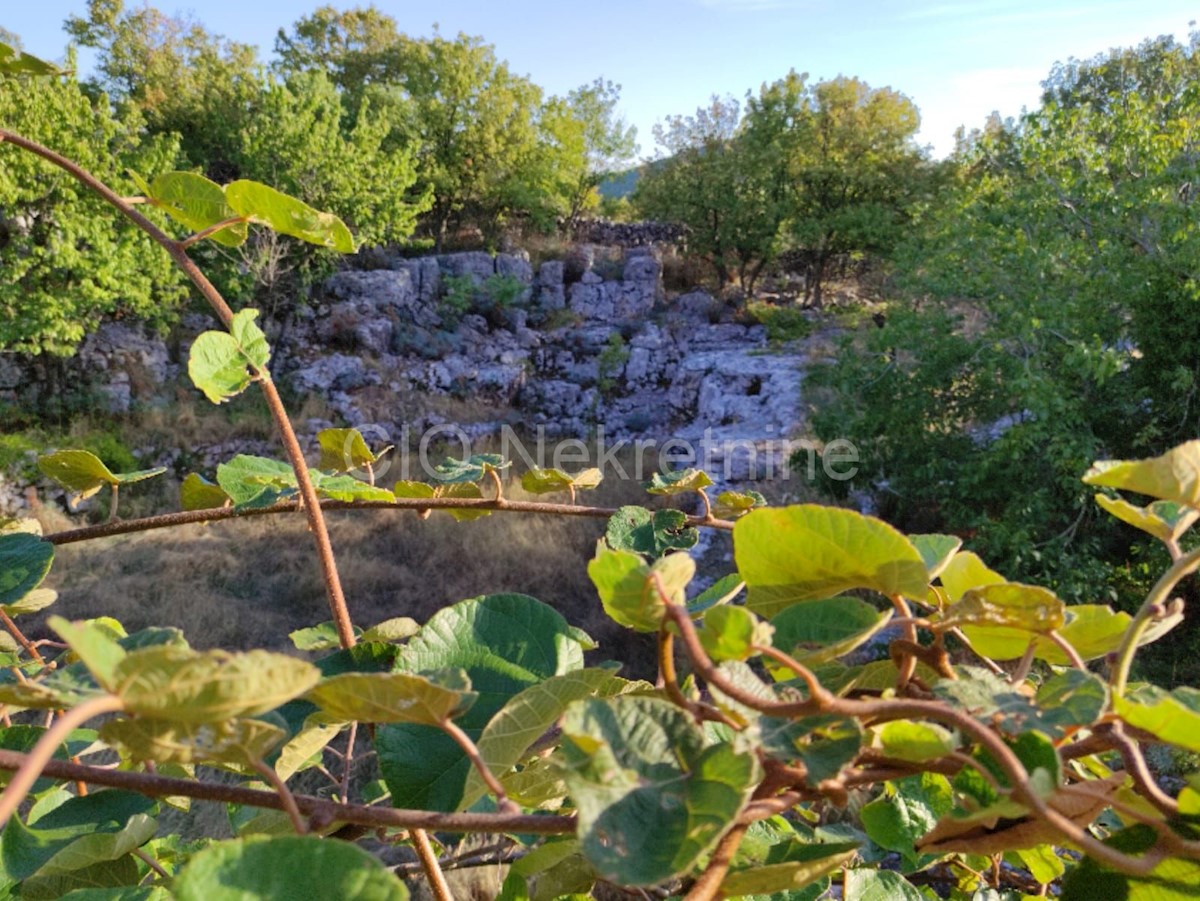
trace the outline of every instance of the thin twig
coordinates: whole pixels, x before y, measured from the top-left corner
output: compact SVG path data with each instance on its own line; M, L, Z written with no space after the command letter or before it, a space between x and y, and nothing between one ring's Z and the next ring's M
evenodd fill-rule
M707 866L685 897L683 901L712 901L719 898L720 886L726 876L747 829L747 825L736 823L719 842Z
M272 787L281 800L284 809L292 823L294 829L299 836L308 833L308 826L296 803L294 795L272 767L261 761L253 761L253 767Z
M210 237L211 235L232 225L249 221L244 217L236 216L211 225L183 239L179 243L185 249L193 244Z
M37 663L44 666L45 662L38 650L36 644L30 641L7 613L0 607L0 622L6 630Z
M507 811L511 808L518 809L510 802L502 785L482 758L478 748L469 736L451 720L446 719L439 722L439 727L451 737L460 747L480 776L490 792L495 796L498 809L502 811Z
M410 833L414 846L430 884L436 901L454 901L453 895L442 871L437 856L426 832L420 829L413 829Z
M1113 667L1110 681L1114 694L1123 695L1134 655L1144 633L1165 608L1169 595L1179 581L1200 567L1200 547L1175 560L1151 590L1126 632L1118 651L1116 661Z

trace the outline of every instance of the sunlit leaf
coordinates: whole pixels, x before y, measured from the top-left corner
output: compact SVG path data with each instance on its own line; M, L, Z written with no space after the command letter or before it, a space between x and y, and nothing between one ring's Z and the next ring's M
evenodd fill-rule
M141 189L152 204L195 233L225 221L238 218L238 214L227 204L223 188L198 173L177 171L160 174L148 185L141 181ZM211 234L209 239L226 246L236 247L245 242L248 232L246 221L231 224Z
M957 750L959 741L954 733L937 724L907 720L896 720L879 725L872 730L882 752L886 757L916 763L921 763L942 757Z
M1044 634L1061 628L1065 623L1066 605L1047 589L1018 583L1002 583L967 590L960 599L946 608L938 624L943 627L961 626L970 638L974 634L968 627L1003 627L1019 629L1027 632Z
M1150 733L1163 741L1191 751L1200 752L1200 689L1182 686L1169 692L1156 686L1147 686L1127 696L1114 696L1112 700L1114 711L1130 725Z
M671 509L651 511L639 506L623 506L609 519L606 531L606 539L613 550L623 550L654 557L658 557L671 550L685 550L694 546L699 540L698 530L687 525L687 516L682 511Z
M235 313L228 332L207 331L198 336L190 347L188 371L193 384L202 391L212 403L219 404L241 393L266 366L271 354L265 335L253 320L259 315L256 309L244 309Z
M1097 504L1115 517L1126 523L1144 531L1162 541L1174 541L1187 531L1200 515L1200 511L1171 501L1156 501L1144 507L1134 505L1122 499L1109 497L1103 494L1096 494L1094 498Z
M645 489L648 493L656 495L674 495L692 492L698 492L714 484L706 472L692 468L688 468L667 472L656 472L645 485Z
M84 622L72 622L57 616L48 619L47 623L66 643L100 685L109 691L114 691L117 683L117 668L127 655L127 651L99 624Z
M219 763L248 765L261 760L286 738L284 730L266 721L253 719L233 719L211 723L187 723L139 718L121 718L108 721L101 726L100 735L104 741L121 746L136 760L148 760L160 763Z
M756 491L739 492L725 491L718 494L713 504L712 511L714 516L723 519L736 519L754 508L767 506L767 502L764 496Z
M687 554L671 554L649 565L638 555L625 550L612 550L603 542L598 542L596 554L588 565L588 574L597 590L606 613L619 624L642 632L657 632L665 616L667 603L683 603L686 587L695 572L695 562Z
M937 578L960 549L963 541L956 536L937 534L915 534L907 536L923 559L930 579Z
M311 651L334 649L341 647L340 636L333 621L325 621L315 626L298 629L289 633L289 638L298 650ZM361 630L355 629L356 637L361 637Z
M785 609L770 621L775 629L774 645L778 648L794 656L806 664L814 664L834 659L849 653L868 641L887 624L891 616L890 612L882 611L863 600L851 597L837 597L806 602Z
M0 43L0 76L7 76L26 75L43 77L64 75L68 73L51 63L19 50L4 43Z
M556 468L547 469L530 469L523 474L521 480L522 487L529 492L535 494L553 493L574 490L589 490L598 487L603 478L601 470L596 468L585 469L573 475Z
M744 660L758 652L754 650L755 646L770 646L773 629L769 623L764 623L743 607L726 605L716 607L705 614L699 636L704 649L711 659L716 662L727 660Z
M708 610L720 604L728 603L734 599L745 587L739 575L735 573L723 576L706 589L688 601L686 605L689 615L694 618L700 616Z
M951 601L958 601L968 590L996 584L1001 584L1007 581L1004 577L987 567L977 555L972 552L960 551L953 556L940 573L940 579Z
M310 478L318 495L343 502L366 501L391 503L395 501L394 493L384 488L371 485L348 474L330 476L318 470L310 470Z
M809 842L794 841L774 846L764 861L742 869L733 869L720 884L721 897L734 898L768 895L788 901L797 896L798 890L811 886L828 874L848 863L855 855L859 844L851 842Z
M470 682L463 670L456 670L451 684L443 684L450 675L441 670L439 682L425 676L408 673L348 673L325 679L309 691L306 696L333 719L374 723L415 723L435 726L460 715L476 701L477 693L470 690Z
M855 868L844 871L843 896L844 901L927 901L924 895L898 872L871 868Z
M498 454L475 454L465 460L450 458L434 468L433 477L442 483L455 483L476 482L493 472L498 472L509 467L511 463Z
M393 617L365 630L361 636L362 641L387 642L400 642L419 632L420 625L411 617Z
M356 428L330 428L319 431L317 437L320 450L319 469L344 472L369 466L375 464L383 454L374 454L367 445L362 435Z
M916 842L933 829L939 819L949 814L954 807L954 796L949 780L943 775L932 773L922 773L885 783L883 794L864 806L861 811L861 819L867 835L880 847L901 853L912 865L917 865L921 856L915 849Z
M90 497L106 484L114 486L143 480L165 473L165 467L121 473L114 473L95 455L88 451L68 448L38 458L38 466L43 473L74 492L81 498Z
M217 466L217 483L237 507L269 505L296 493L297 480L292 467L285 462L249 455L240 454Z
M889 596L896 595L924 598L930 580L919 552L901 533L879 520L847 510L816 505L801 505L784 508L753 510L734 525L735 556L739 571L749 587L748 608L770 618L794 603L827 598L853 588L867 588Z
M227 185L224 192L227 203L237 214L264 225L279 233L298 238L309 243L331 248L341 253L354 253L356 249L354 239L345 224L335 215L317 210L300 201L264 184L247 180L238 180Z
M226 492L219 486L213 483L196 473L189 473L184 479L180 487L180 502L183 510L197 510L214 509L224 507L231 500Z
M1158 457L1132 461L1096 461L1082 479L1088 484L1127 490L1158 499L1173 501L1192 507L1200 506L1200 440L1192 440L1176 447Z

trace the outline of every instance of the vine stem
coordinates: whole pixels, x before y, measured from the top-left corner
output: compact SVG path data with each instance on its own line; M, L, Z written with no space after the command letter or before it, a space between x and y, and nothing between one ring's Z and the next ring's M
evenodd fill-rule
M482 758L477 746L465 732L451 720L446 719L439 722L439 727L445 732L457 743L481 777L486 786L496 798L498 810L504 811L513 806L509 800L503 787Z
M1151 590L1126 632L1118 651L1110 682L1114 694L1120 695L1124 693L1134 655L1142 637L1153 621L1160 613L1171 592L1180 580L1200 568L1200 547L1176 559Z
M443 873L435 851L426 832L420 829L413 829L410 833L414 846L430 884L432 890L437 901L454 901L453 895Z
M24 634L7 612L0 608L0 623L4 628L21 646L31 657L37 663L44 666L45 662L37 648Z
M0 830L5 826L53 757L54 752L66 739L72 731L94 717L106 713L118 712L123 709L123 702L117 696L105 694L90 699L62 713L42 736L28 755L20 755L24 758L0 798Z
M342 646L350 649L356 641L322 510L308 471L308 466L279 394L267 370L250 367L261 387L290 463L295 473L302 502L314 540L330 609ZM44 146L11 131L0 129L0 138L37 155L64 170L115 208L163 248L211 306L225 327L230 328L234 312L220 293L188 255L185 244L172 238L148 218L84 168Z
M343 803L306 795L293 795L297 808L315 823L347 823L375 828L418 829L460 833L511 833L554 835L575 833L576 825L574 817L558 815L517 815L486 813L444 813ZM283 811L283 804L276 792L214 782L200 782L148 773L114 769L47 758L38 775L65 781L78 781L136 792L151 797L183 796L199 800L238 804ZM0 769L19 772L28 765L33 755L0 749Z
M735 855L748 828L748 824L736 823L725 835L718 844L708 865L684 898L684 901L713 901L721 897L720 886L728 872Z
M319 506L326 511L377 509L421 511L463 509L482 509L501 512L608 519L618 512L617 508L595 507L504 499L502 506L493 498L443 498L397 498L393 501L322 501ZM118 535L242 518L295 512L299 506L295 500L267 507L238 510L232 506L200 510L182 511L137 519L123 520L61 531L42 537L56 546ZM706 521L699 517L689 517L685 523L689 526L731 530L734 524L725 520Z
M274 769L262 761L255 761L253 765L255 770L270 784L280 799L283 807L289 818L297 835L305 835L308 831L308 826L298 808L293 794Z

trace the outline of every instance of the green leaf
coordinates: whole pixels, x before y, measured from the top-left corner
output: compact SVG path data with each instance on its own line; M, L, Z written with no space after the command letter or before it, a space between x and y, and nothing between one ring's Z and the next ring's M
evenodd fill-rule
M295 494L297 483L295 473L288 463L255 456L239 454L226 463L219 464L217 470L217 483L233 501L236 507L266 506Z
M356 428L329 428L318 431L317 438L320 449L320 457L319 468L340 473L369 466L375 464L382 455L371 452L362 435Z
M386 489L371 485L348 474L331 476L316 470L310 470L310 477L318 494L331 499L346 502L367 501L393 503L395 499L394 493Z
M1086 856L1078 866L1068 871L1063 880L1061 898L1065 901L1097 901L1101 899L1120 899L1124 901L1184 901L1195 898L1200 881L1200 862L1178 856L1171 856L1142 876L1133 876L1113 870ZM1157 844L1157 835L1151 827L1140 824L1116 832L1104 842L1129 855L1138 856Z
M395 496L399 498L456 498L479 499L483 497L483 493L477 484L469 482L432 485L415 481L398 481L394 486ZM470 521L490 515L492 511L487 509L447 509L446 511L457 521Z
M749 587L748 608L769 618L795 603L822 599L855 588L867 588L888 596L899 595L924 599L928 589L928 573L919 552L902 534L881 521L848 510L814 505L801 505L784 508L753 510L734 525L735 556L740 573Z
M149 185L137 178L143 192L153 205L195 233L217 224L239 216L228 204L223 189L214 182L197 173L177 171L160 174ZM248 234L247 224L243 221L231 224L211 234L210 239L225 246L236 247L244 243Z
M1018 583L1004 583L967 590L960 599L945 609L939 622L941 627L962 626L969 638L976 631L994 627L1018 629L1027 632L1044 634L1061 628L1065 623L1066 605L1047 589Z
M130 652L114 667L112 691L122 699L126 710L139 716L192 724L216 723L239 716L253 716L264 713L305 692L319 680L320 673L313 665L289 656L259 650L234 654L217 650L203 652L172 646L158 646Z
M485 477L488 473L501 471L512 464L500 455L494 454L475 454L465 460L450 458L434 468L433 477L442 483L456 483L475 482Z
M656 472L644 486L646 491L651 494L668 496L691 492L701 492L706 488L714 484L706 472L692 468L688 468L667 472Z
M434 726L461 715L476 701L477 693L470 690L470 682L463 670L439 671L440 683L424 676L405 673L349 673L327 678L309 691L306 696L334 719L372 723L416 723Z
M738 574L734 573L725 576L719 579L708 588L690 600L686 604L689 615L695 619L714 607L732 601L742 590L745 586Z
M1070 722L1078 711L1071 707L1044 709L1036 706L1013 686L989 671L976 667L955 667L961 677L955 680L945 679L937 681L933 688L934 694L949 702L977 720L991 722L996 729L1008 735L1018 735L1030 729L1038 729L1054 738L1062 737L1065 726L1078 725ZM1095 690L1081 682L1077 689L1086 696ZM1061 683L1056 683L1050 692L1067 691Z
M54 545L34 535L23 532L0 533L0 604L15 605L40 585L49 571L54 557Z
M859 844L851 842L828 843L792 841L772 848L765 860L745 869L733 869L721 883L720 897L736 898L768 894L790 901L797 890L812 886L828 874L848 863L855 855ZM824 892L818 892L804 897L814 898ZM779 897L774 893L788 893Z
M872 730L884 755L890 758L915 763L921 763L945 756L957 750L959 741L954 733L937 724L904 720L897 720L882 724Z
M602 541L597 543L596 554L588 565L588 574L597 590L606 613L619 624L643 632L657 632L666 614L666 602L683 604L686 586L695 573L695 561L687 554L670 554L649 566L638 555L622 550L610 550Z
M1098 721L1107 709L1109 701L1109 691L1107 682L1096 674L1072 668L1052 676L1038 688L1034 701L1041 712L1040 719L1043 725L1065 731L1080 726L1090 726Z
M1042 884L1048 884L1060 879L1065 871L1065 865L1052 845L1044 844L1031 849L1019 849L1006 853L1005 859L1014 865L1028 869L1035 880Z
M419 624L410 617L393 617L369 628L362 633L361 640L371 642L400 642L416 634L419 630Z
M201 510L221 508L231 501L227 493L220 487L196 473L190 473L184 478L180 488L180 502L183 510Z
M117 668L127 655L126 650L99 624L87 622L72 622L57 616L48 619L47 623L66 643L100 685L108 691L114 691L117 683Z
M353 899L357 901L406 901L408 893L403 884L374 857L351 843L325 840L315 836L250 837L215 843L195 854L173 881L172 891L177 901L246 901L252 899L312 898L317 899Z
M1084 660L1098 659L1119 649L1132 618L1128 613L1114 611L1106 605L1072 605L1065 608L1065 623L1058 631L1059 636L1073 647ZM978 652L996 660L1013 660L1023 657L1032 635L1024 630L996 628L975 629L969 627L963 630ZM1070 666L1073 660L1055 643L1046 637L1037 637L1034 653L1037 658L1058 666ZM1182 619L1182 615L1167 617L1153 624L1139 640L1139 646L1153 642L1176 626Z
M77 493L79 497L85 499L95 494L105 485L116 484L116 477L100 459L89 451L73 449L68 449L39 457L38 466L42 473L53 479L64 487Z
M1127 490L1158 499L1173 501L1191 507L1200 507L1200 440L1193 440L1178 446L1158 457L1134 461L1097 461L1082 479L1088 484Z
M101 726L100 735L105 742L123 747L134 760L162 763L190 764L195 763L251 765L262 760L287 737L284 730L266 721L254 719L232 719L211 723L173 722L140 718L122 718L108 721Z
M937 534L918 534L907 536L921 556L925 564L928 576L931 580L938 577L962 546L962 540L956 536Z
M0 42L0 76L28 75L37 77L56 76L68 74L66 70L61 69L53 64Z
M565 898L591 897L580 894L590 891L595 880L595 874L579 851L579 843L573 839L551 840L532 850L511 865L497 901L560 901Z
M202 391L212 403L219 404L241 393L265 368L270 357L270 351L264 334L254 322L259 312L254 309L244 309L235 313L228 332L208 331L198 336L192 344L189 354L188 372L193 384Z
M33 823L24 823L14 815L0 837L0 858L6 880L21 881L40 873L59 873L123 856L153 837L157 825L150 815L156 808L156 801L130 792L106 790L79 797L72 797L40 817Z
M564 719L562 748L567 769L565 777L578 811L578 835L585 855L600 876L622 885L650 885L688 872L728 829L760 777L754 755L735 751L731 743L706 744L703 732L685 711L662 699L628 696L608 700L584 700L571 705Z
M541 494L561 492L571 490L596 489L602 480L602 471L596 468L586 469L572 476L560 469L551 468L549 469L531 469L522 474L521 483L523 489L532 494Z
M1168 692L1156 686L1147 686L1125 697L1115 695L1112 700L1114 711L1131 726L1149 732L1163 741L1191 751L1200 752L1200 688L1180 687Z
M940 575L941 582L951 601L958 601L967 590L1003 583L1007 581L1004 577L987 567L977 555L972 552L964 552L960 551L947 563Z
M331 741L346 728L346 724L339 722L328 722L323 714L315 713L306 718L301 728L282 748L275 764L275 770L280 779L286 781L298 772L307 768L311 762L320 762L320 754Z
M764 496L756 491L741 492L725 491L718 494L712 509L713 515L722 519L737 519L754 508L767 506L767 502Z
M793 719L764 716L758 717L757 726L764 749L773 756L785 760L800 760L806 766L808 782L814 786L823 780L835 777L843 767L853 761L862 747L863 733L859 724L853 719L832 715L818 715Z
M869 868L846 869L844 876L843 896L844 901L928 901L920 891L900 874L894 871Z
M660 556L670 550L685 550L695 545L699 539L698 529L687 526L687 516L682 511L671 509L658 510L653 512L638 506L623 506L609 519L606 531L606 541L615 550L623 550L654 557Z
M298 650L309 651L335 649L341 646L339 634L333 621L325 621L315 626L302 628L291 632L288 637ZM361 637L361 631L356 629L356 637Z
M475 741L493 716L517 693L543 680L583 668L583 651L594 644L549 606L525 595L501 594L466 600L438 612L399 650L396 671L418 673L447 668L463 668L480 698L456 723ZM392 795L392 803L397 807L451 811L457 809L462 798L470 764L456 743L438 729L418 724L398 724L379 727L376 742L382 773Z
M940 818L949 814L954 807L953 793L949 780L940 774L924 773L885 783L883 794L863 807L860 814L864 829L871 840L881 847L901 854L911 866L917 865L922 855L915 850L915 843L934 827Z
M254 222L262 224L281 234L289 235L310 243L331 248L341 253L354 253L356 249L354 240L348 228L339 218L330 213L320 212L298 200L261 183L247 180L238 180L225 186L225 197L228 204L236 213Z
M804 664L815 664L831 660L849 653L868 641L886 626L891 617L890 612L878 610L868 602L853 597L837 597L811 601L784 609L770 621L775 629L774 646L795 656Z
M710 658L715 662L727 660L745 660L756 653L754 646L770 646L773 630L770 624L762 622L744 607L726 605L715 607L705 615L699 634L701 642Z
M1200 514L1196 509L1183 506L1171 501L1156 501L1145 507L1136 506L1122 499L1115 499L1103 494L1096 494L1094 498L1098 505L1115 517L1126 523L1142 530L1164 542L1176 540L1192 526Z
M499 778L520 762L527 751L553 725L571 702L589 697L607 698L641 687L649 687L644 683L633 683L615 676L607 669L590 668L555 676L533 685L514 695L488 723L477 742L480 755L492 773ZM471 768L459 809L465 809L485 794L486 789L478 772Z

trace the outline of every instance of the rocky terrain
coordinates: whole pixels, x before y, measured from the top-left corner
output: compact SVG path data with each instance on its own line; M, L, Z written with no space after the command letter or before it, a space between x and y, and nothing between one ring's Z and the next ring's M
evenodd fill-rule
M652 247L630 247L616 260L597 260L593 249L583 245L567 259L543 262L535 271L524 253L467 252L412 259L376 255L373 269L337 272L290 321L271 330L276 377L300 400L315 395L329 413L296 423L306 436L331 424L355 426L382 442L414 441L434 427L449 437L456 430L469 440L499 434L506 425L521 434L663 443L672 438L697 450L699 464L730 483L748 480L781 463L785 443L802 426L801 386L806 346L769 350L762 326L741 324L708 294L697 291L670 298L663 291L661 262ZM168 403L185 385L189 341L214 321L194 314L167 340L148 334L136 325L110 322L89 338L66 367L78 378L91 381L97 403L116 413ZM0 399L27 395L45 375L38 367L0 356ZM24 491L11 484L0 496L0 513L23 504ZM210 464L255 447L207 448ZM172 464L169 451L165 458L144 460L145 465Z

